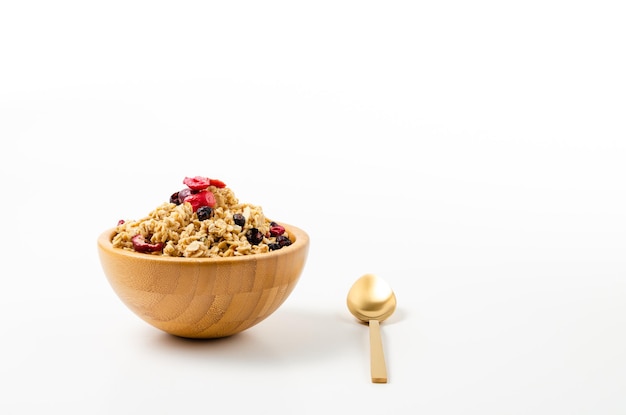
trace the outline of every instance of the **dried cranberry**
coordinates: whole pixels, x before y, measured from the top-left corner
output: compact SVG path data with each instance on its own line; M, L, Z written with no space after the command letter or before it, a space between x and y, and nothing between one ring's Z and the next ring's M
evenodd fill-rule
M125 220L121 219L120 219L117 224L118 226L124 224L125 222Z
M136 234L138 235L133 236L131 240L133 244L135 251L143 253L157 252L162 250L164 245L163 243L151 243L147 242L144 236L140 234Z
M208 188L211 183L211 179L204 177L200 176L196 176L191 178L189 177L185 177L183 181L183 183L193 190L202 190Z
M212 208L216 206L216 201L214 196L212 192L208 191L203 191L195 193L188 196L183 201L191 204L194 212L196 212L200 207L204 206L208 206Z
M284 234L285 230L285 228L275 222L271 222L270 225L270 231L269 231L271 236L279 236Z
M246 237L248 241L251 245L257 245L263 241L264 235L256 228L252 228L247 232Z
M225 183L220 180L216 179L209 179L210 185L214 186L218 188L222 188L226 187Z

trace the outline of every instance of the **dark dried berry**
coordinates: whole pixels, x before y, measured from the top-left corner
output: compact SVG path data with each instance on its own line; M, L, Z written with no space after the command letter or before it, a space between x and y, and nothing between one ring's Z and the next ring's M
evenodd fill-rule
M251 245L257 245L263 241L264 237L264 235L256 228L252 228L247 232L246 237L248 241Z
M286 235L281 235L276 237L276 243L277 243L282 247L291 245L292 242L291 241Z
M278 243L269 243L268 246L270 251L277 250L281 249L283 247Z
M208 219L212 216L213 210L211 207L207 206L203 206L198 208L197 212L198 220L203 221Z
M233 220L236 225L243 227L245 224L246 219L245 218L242 213L235 213L233 216Z
M172 203L178 205L181 203L179 197L179 192L174 192L170 197L170 203Z
M184 188L178 192L178 196L179 202L178 204L182 204L186 198L192 195L192 190L188 188Z

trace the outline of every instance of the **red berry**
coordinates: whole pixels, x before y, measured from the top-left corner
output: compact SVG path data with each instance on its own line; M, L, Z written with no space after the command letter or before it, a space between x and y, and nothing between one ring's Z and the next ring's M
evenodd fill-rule
M211 183L211 179L204 177L200 176L196 176L191 178L186 176L184 180L183 179L183 183L193 190L203 190L209 187Z
M212 208L216 206L216 201L215 197L212 192L208 191L199 191L201 192L194 193L188 196L183 201L191 204L194 212L196 212L199 208L203 206L207 206Z
M134 249L138 252L145 253L160 251L163 249L164 243L151 243L147 242L144 236L140 234L136 234L138 235L133 236L131 240L133 244Z
M269 231L271 236L279 236L283 234L285 232L285 228L282 226L274 222L273 221L270 225L270 231Z
M220 180L216 179L211 179L207 177L199 176L193 177L186 177L182 182L191 189L196 191L200 190L204 190L210 186L214 186L218 188L222 188L226 187L225 183Z
M210 185L214 186L218 188L222 188L226 187L225 183L220 180L216 179L210 179Z

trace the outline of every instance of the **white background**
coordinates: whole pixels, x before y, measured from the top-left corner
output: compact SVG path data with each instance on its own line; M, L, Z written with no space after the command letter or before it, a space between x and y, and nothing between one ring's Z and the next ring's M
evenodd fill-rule
M4 1L0 6L0 162L2 237L0 412L4 414L58 413L71 414L291 413L420 414L626 414L626 40L625 11L620 1L315 1L166 2L167 1ZM183 176L200 175L223 179L242 201L262 205L267 216L305 229L312 239L307 265L293 294L273 316L242 334L218 341L187 341L171 337L138 320L115 296L101 270L96 251L96 236L122 218L139 218L181 188ZM344 305L349 286L363 273L376 273L388 281L398 297L398 311L381 325L389 373L389 384L370 383L367 327L356 322Z

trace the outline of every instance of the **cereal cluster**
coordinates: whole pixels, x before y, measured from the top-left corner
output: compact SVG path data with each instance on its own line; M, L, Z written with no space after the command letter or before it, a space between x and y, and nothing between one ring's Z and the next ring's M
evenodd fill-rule
M197 176L192 178L186 177L183 182L187 187L171 195L169 202L163 203L141 220L119 221L112 242L114 247L155 255L178 257L228 257L264 253L282 248L291 244L291 239L283 226L266 218L261 207L246 203L240 203L232 190L219 180Z

